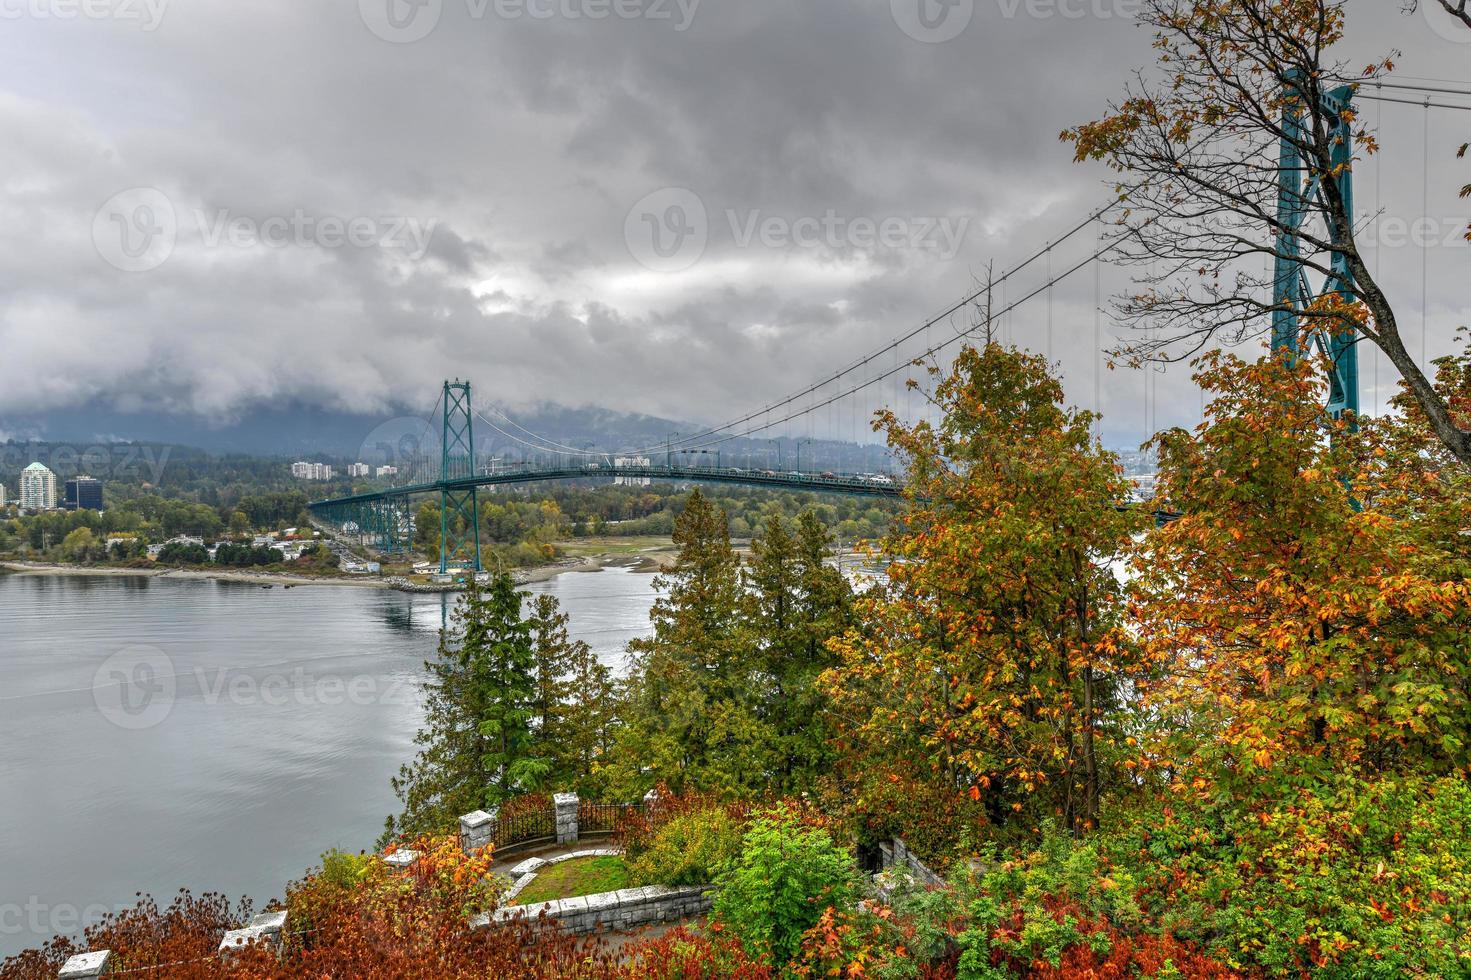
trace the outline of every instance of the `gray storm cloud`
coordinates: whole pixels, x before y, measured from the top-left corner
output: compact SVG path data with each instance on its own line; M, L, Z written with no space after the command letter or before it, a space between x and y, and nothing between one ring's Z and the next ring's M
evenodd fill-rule
M969 0L953 6L965 23L915 19L903 0L559 0L255 2L113 0L99 17L57 17L62 0L0 1L0 416L59 410L82 401L220 417L282 399L365 413L423 401L451 373L513 405L548 400L712 422L778 398L925 319L974 287L990 259L1000 267L1062 233L1106 195L1102 170L1074 165L1056 135L1066 125L1095 117L1151 52L1126 3ZM1089 274L1056 289L1051 301L1052 347L1080 404L1101 403L1120 431L1143 431L1144 379L1134 372L1109 373L1094 391L1095 284ZM1351 6L1351 60L1399 48L1403 72L1455 80L1471 44L1389 4L1363 0ZM1384 269L1412 323L1419 323L1421 256L1429 256L1429 353L1445 350L1464 315L1464 250L1447 235L1439 246L1383 248ZM1360 208L1420 217L1421 110L1382 110L1386 152L1360 179ZM1470 127L1446 113L1431 119L1429 214L1448 225L1464 210L1454 193L1469 177L1452 155ZM1158 378L1157 422L1192 422L1200 406L1183 370ZM1040 299L1007 321L1009 337L1044 350L1048 315ZM1365 378L1382 402L1394 379L1371 359ZM948 229L953 248L927 244L922 228ZM667 203L644 217L631 209L650 196ZM1125 289L1125 276L1110 270L1100 291Z

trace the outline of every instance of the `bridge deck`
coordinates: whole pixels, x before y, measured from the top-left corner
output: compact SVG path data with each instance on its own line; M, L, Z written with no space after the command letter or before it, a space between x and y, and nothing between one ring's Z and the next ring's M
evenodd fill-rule
M897 498L901 496L901 486L888 477L842 474L826 474L686 466L663 466L577 467L517 470L388 488L308 504L312 510L338 505L366 504L449 490L466 490L472 487L513 485L578 479L619 477L637 479L685 480L693 482L720 483L852 495Z

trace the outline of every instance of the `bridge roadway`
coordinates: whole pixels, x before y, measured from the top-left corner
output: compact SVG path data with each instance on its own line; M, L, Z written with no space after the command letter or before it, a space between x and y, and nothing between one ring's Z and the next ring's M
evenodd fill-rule
M783 473L767 470L686 466L600 466L513 470L396 487L314 502L308 505L310 510L374 503L447 490L460 491L482 486L503 486L555 481L620 477L636 479L686 480L694 482L721 483L825 493L894 498L901 497L901 487L893 478L845 474L830 475L792 471Z
M583 467L512 470L504 472L403 486L310 503L307 508L315 513L404 499L417 495L449 491L461 491L480 486L514 485L577 479L623 477L734 484L792 490L897 499L902 497L902 486L891 478L868 475L838 474L829 475L791 471L783 473L735 468L635 466L589 468ZM1155 510L1153 516L1157 526L1173 521L1181 515L1173 511ZM1112 503L1114 510L1127 511L1141 505L1135 500Z

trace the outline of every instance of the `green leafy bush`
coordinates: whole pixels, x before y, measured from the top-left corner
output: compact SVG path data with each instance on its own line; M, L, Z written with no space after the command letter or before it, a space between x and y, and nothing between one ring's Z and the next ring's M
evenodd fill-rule
M1118 861L1140 861L1141 899L1163 927L1217 949L1233 961L1278 973L1310 971L1320 977L1457 976L1471 974L1471 836L1471 787L1464 778L1387 777L1368 780L1343 775L1331 783L1309 784L1273 801L1211 809L1180 805L1161 808L1152 820L1140 820L1129 834L1113 842Z
M858 870L849 851L838 846L826 829L805 824L794 810L783 807L755 819L740 842L740 857L718 876L714 910L717 921L750 950L779 966L789 963L800 953L804 933L818 924L828 907L845 907L857 899Z
M961 920L955 926L961 976L1000 976L1006 967L1047 962L1055 969L1109 958L1112 946L1126 941L1151 956L1170 943L1200 954L1198 972L1227 967L1249 973L1330 977L1471 976L1471 840L1463 830L1471 821L1471 787L1464 779L1380 778L1371 781L1343 775L1333 782L1303 784L1286 797L1255 802L1168 800L1116 815L1111 829L1079 841L1046 826L1039 847L1001 861L994 850L981 854L983 871L957 883Z
M373 855L348 853L335 848L324 853L321 858L322 868L319 879L338 888L347 889L356 887L366 878L376 859Z
M657 830L630 865L630 882L635 885L660 884L674 886L709 884L716 880L716 876L740 854L743 825L725 810L716 808L696 811L676 816Z

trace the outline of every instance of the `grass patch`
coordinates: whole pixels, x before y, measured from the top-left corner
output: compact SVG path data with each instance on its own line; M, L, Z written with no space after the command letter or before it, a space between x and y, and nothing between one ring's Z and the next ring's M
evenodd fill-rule
M598 856L574 859L545 867L536 873L532 882L515 897L513 904L523 905L618 890L628 887L628 870L621 856Z
M591 557L633 555L655 548L669 549L673 547L671 538L667 536L639 535L641 536L602 536L571 539L557 542L557 547L568 557Z

